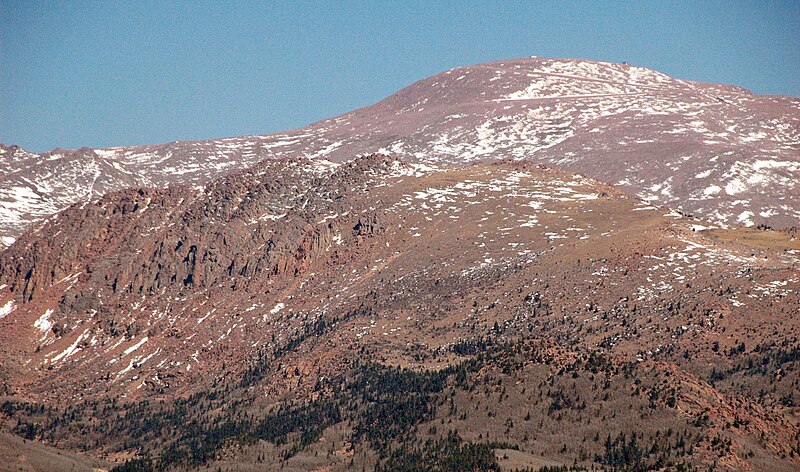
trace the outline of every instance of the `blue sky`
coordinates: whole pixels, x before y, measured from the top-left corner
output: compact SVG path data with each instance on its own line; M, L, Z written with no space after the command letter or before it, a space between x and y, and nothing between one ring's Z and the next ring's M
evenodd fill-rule
M736 84L760 93L800 95L800 1L759 1L513 2L236 2L168 2L0 1L0 142L19 145L32 150L139 144L276 132L297 127L372 103L417 80L455 66L530 55L626 61L682 78Z

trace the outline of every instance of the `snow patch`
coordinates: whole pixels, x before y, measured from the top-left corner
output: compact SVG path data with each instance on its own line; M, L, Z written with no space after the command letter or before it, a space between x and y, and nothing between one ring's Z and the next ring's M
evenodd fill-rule
M281 302L279 302L270 310L270 314L276 314L280 311L285 307L285 304Z
M0 319L1 319L10 314L15 308L15 303L13 300L9 300L2 306L0 306Z
M137 350L140 347L146 342L148 341L148 337L143 337L139 342L123 351L123 355L126 356Z
M52 328L53 324L50 320L50 316L53 314L54 310L48 308L42 316L35 321L33 326L41 331L46 334Z

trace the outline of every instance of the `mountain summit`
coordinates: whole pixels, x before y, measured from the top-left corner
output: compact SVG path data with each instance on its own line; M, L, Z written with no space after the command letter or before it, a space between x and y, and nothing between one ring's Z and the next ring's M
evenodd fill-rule
M201 185L221 175L247 167L263 159L309 157L341 162L357 155L381 152L411 162L451 166L507 159L522 159L551 164L617 185L657 205L668 205L720 223L750 226L760 223L779 228L798 224L800 214L800 98L755 95L739 87L678 80L655 71L626 64L559 59L527 58L456 68L419 81L376 104L293 131L269 135L93 150L96 155L86 157L87 152L57 150L42 155L0 148L0 235L7 244L31 225L77 201L94 200L106 192L133 186L160 187L176 184Z

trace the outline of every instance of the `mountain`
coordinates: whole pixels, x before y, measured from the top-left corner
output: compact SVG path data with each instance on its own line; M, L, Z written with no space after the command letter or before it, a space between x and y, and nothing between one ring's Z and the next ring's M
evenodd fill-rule
M0 206L0 235L7 246L25 229L74 202L95 199L109 191L132 187L160 187L176 184L201 185L227 173L246 168L265 158L323 158L336 162L379 151L410 162L452 166L508 159L523 159L552 164L608 182L659 205L667 205L723 224L752 226L762 224L778 228L797 225L800 212L800 98L756 95L737 87L679 80L654 71L632 65L575 60L528 58L456 68L419 81L376 104L293 131L271 135L103 149L57 150L40 155L0 146Z
M0 254L0 340L8 421L17 433L71 450L85 450L114 461L141 455L157 470L179 462L190 468L268 464L267 468L374 467L399 470L415 458L478 454L477 460L524 466L570 464L640 467L717 465L791 470L798 465L796 398L800 294L799 243L790 233L749 229L707 229L708 223L659 208L592 179L524 161L440 168L373 155L338 164L318 159L271 159L198 188L190 186L122 191L68 208Z
M684 118L676 104L698 107L698 116L730 117L718 109L740 96L741 109L789 110L796 99L755 96L735 88L685 82L625 65L529 58L458 69L424 80L371 107L280 135L107 150L55 151L37 156L15 147L2 149L18 195L34 194L6 212L23 231L0 255L0 428L4 471L27 467L113 467L120 471L191 470L562 470L566 467L608 470L796 470L800 465L800 242L790 220L777 229L722 224L741 208L732 198L791 208L797 157L770 139L770 162L790 163L765 166L741 123L722 146L710 131L666 134L664 126ZM729 196L727 189L693 201L687 189L709 184L698 156L735 148L743 155L731 168L757 168L760 180ZM634 183L659 176L672 186L632 193ZM672 162L673 137L697 155ZM670 102L673 113L645 118L642 109ZM661 140L648 154L628 135ZM723 177L728 154L707 159ZM566 121L534 121L543 112L564 114ZM721 190L747 173L716 179ZM55 179L75 200L55 194ZM662 204L668 193L680 210ZM717 91L704 103L699 92ZM611 99L626 110L612 112Z

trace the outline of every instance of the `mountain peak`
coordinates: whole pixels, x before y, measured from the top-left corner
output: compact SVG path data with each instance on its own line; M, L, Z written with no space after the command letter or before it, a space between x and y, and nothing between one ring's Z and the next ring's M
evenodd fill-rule
M624 63L535 57L496 61L451 69L419 81L373 105L291 131L268 135L79 151L53 151L41 155L21 153L0 181L0 234L11 239L44 215L89 195L97 196L96 188L113 189L120 185L161 186L176 184L200 185L218 176L248 167L263 159L305 157L339 162L378 151L407 161L437 166L464 166L475 162L520 159L555 165L612 183L656 204L667 205L726 224L790 226L800 219L800 199L786 199L786 195L800 195L800 100L791 97L759 96L733 86L700 83L677 79L653 70ZM97 170L91 162L69 164L69 171L55 169L68 164L48 157L75 154L101 156L115 177L99 187L92 186ZM44 199L23 212L16 197L30 191ZM39 192L32 182L41 182L41 188L65 188L69 192ZM12 178L22 168L31 177L27 180Z

